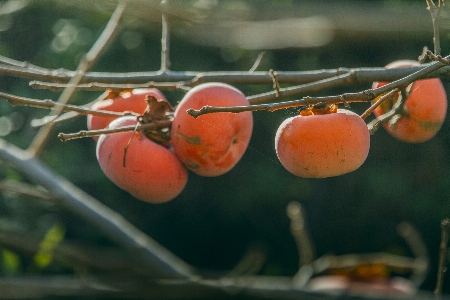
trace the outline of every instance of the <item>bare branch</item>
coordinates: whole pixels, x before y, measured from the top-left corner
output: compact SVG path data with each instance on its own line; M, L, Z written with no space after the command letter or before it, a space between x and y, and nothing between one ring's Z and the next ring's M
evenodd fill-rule
M433 0L426 0L428 7L426 8L430 11L433 27L433 33L434 53L435 55L439 55L441 54L440 41L440 36L439 32L440 28L440 14L442 9L444 5L444 1L442 0L438 0L438 6L436 7Z
M442 292L444 276L447 269L445 266L447 258L447 247L449 239L450 231L450 219L446 219L442 220L441 225L441 241L439 249L439 261L437 279L436 287L434 291L434 294L440 297L442 296Z
M31 180L47 189L53 196L59 199L61 205L99 230L107 237L116 242L127 251L132 263L131 268L139 273L158 278L193 278L193 268L135 227L120 215L91 196L79 189L66 179L56 175L39 162L34 156L0 139L0 159L9 164L19 172Z
M120 1L103 32L86 55L81 60L73 77L69 81L69 85L61 94L58 100L58 103L63 104L67 104L75 90L75 86L80 82L88 69L93 65L117 32L118 26L126 6L126 2ZM54 126L54 123L49 123L42 127L33 140L28 149L33 155L39 155L43 149L49 137L50 133ZM58 116L63 112L62 108L58 109L51 115Z
M57 200L49 193L44 189L21 182L8 180L0 181L0 191L4 191L24 196L32 197L36 198L53 203Z
M314 259L315 255L312 242L309 237L303 209L299 202L294 201L289 203L286 209L287 214L291 221L291 225L290 227L291 233L294 238L297 245L297 249L299 253L299 267L311 263Z
M399 92L399 90L397 89L395 89L380 97L380 99L374 102L361 116L362 119L366 119L373 111L383 103L388 100L392 98L392 96L393 96Z
M397 231L400 236L403 237L406 242L407 243L416 259L417 265L410 279L417 288L422 284L426 277L428 272L429 266L429 259L426 247L422 238L418 231L410 224L406 222L401 222L397 227Z
M74 86L75 90L102 91L107 90L118 91L122 91L128 89L151 88L156 88L162 90L167 90L171 91L176 90L189 90L189 87L187 87L188 82L151 82L136 84L131 83L127 84L111 84L96 82L89 83L83 84L78 84ZM53 91L63 90L68 87L68 83L57 83L37 81L31 81L29 85L33 88L38 89L49 89Z
M252 67L250 68L249 73L253 73L258 68L261 63L264 56L265 56L265 52L263 51L262 50L259 54Z
M365 102L373 100L379 96L389 92L393 89L401 89L405 87L416 80L421 79L433 72L449 64L450 55L434 63L422 68L418 71L403 78L382 86L378 88L366 90L356 93L346 93L341 95L318 97L305 97L299 100L290 101L270 104L264 104L244 106L228 107L219 107L205 106L199 109L188 109L187 111L191 116L196 117L207 113L226 112L239 113L237 112L264 110L270 111L308 105L314 105L320 103L335 104L347 102ZM253 97L248 97L250 103L257 103L263 100L265 101L272 98L275 92L260 94ZM304 87L308 88L318 84L318 82L295 87L290 89L280 89L280 96L284 93L291 95L296 93ZM337 76L332 79L326 80L331 85L342 79ZM349 75L345 74L342 78L345 78Z
M171 121L167 120L165 121L155 121L151 123L144 124L137 126L133 125L115 128L113 129L106 129L96 130L80 131L77 133L73 133L69 134L61 133L58 134L58 138L63 142L74 139L81 138L89 137L98 136L102 134L112 134L120 132L147 130L153 129L171 127Z
M233 83L250 84L272 84L272 79L269 72L265 71L257 71L251 73L247 71L232 71L228 72L224 71L200 72L186 71L172 71L164 73L157 71L149 72L128 72L124 73L102 72L87 72L81 81L87 83L95 82L99 83L128 84L138 84L150 82L186 82L188 86L193 86L205 82L218 81L233 84ZM355 68L351 69L345 68L323 70L303 71L277 71L279 83L303 84L325 79L349 73L353 74L353 81L347 84L361 84L370 83L374 81L393 81L406 76L422 68L424 66L414 66L412 67L396 69L374 68ZM5 60L9 60L14 62L14 64L0 64L0 75L6 75L37 80L66 83L77 73L63 69L55 69L55 70L36 67L40 69L24 67L25 63L0 56L0 61ZM431 77L448 77L450 72L450 66L437 72L430 74Z
M162 13L162 27L161 50L161 62L160 73L164 73L168 71L171 63L169 53L170 55L170 31L169 22L167 16L168 15L164 12L166 5L167 7L167 0L163 0L161 1Z
M0 92L0 98L4 98L9 101L13 105L19 105L50 109L53 110L65 111L78 113L80 115L88 115L88 114L104 116L113 116L117 117L133 115L134 116L138 116L138 114L131 112L114 112L102 110L93 110L79 106L59 103L49 99L44 100L40 100L22 97ZM54 120L58 116L50 116Z

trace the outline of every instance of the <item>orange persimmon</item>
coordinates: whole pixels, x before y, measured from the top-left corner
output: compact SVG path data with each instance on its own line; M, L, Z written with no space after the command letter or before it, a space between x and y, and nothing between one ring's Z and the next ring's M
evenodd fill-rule
M165 96L157 89L153 88L146 88L144 89L136 89L132 91L128 91L119 95L114 95L113 98L107 98L94 103L91 108L93 110L102 110L116 112L125 112L127 111L142 114L147 107L146 96L153 96L158 99L162 99L166 100ZM89 130L94 130L103 129L107 127L109 123L116 119L118 117L110 116L88 115L87 124Z
M278 158L283 166L294 175L306 178L323 178L341 175L355 170L361 166L367 157L370 146L370 136L367 126L360 116L350 111L343 109L337 109L337 111L324 114L304 114L286 119L278 128L275 139L275 146Z
M435 136L441 127L445 119L447 110L447 96L441 80L437 78L431 78L429 79L417 80L408 87L409 94L403 104L401 115L394 123L384 122L383 126L387 132L399 140L410 143L420 143L428 141ZM374 112L375 116L378 117L388 112L394 105L401 95L398 95L395 99L389 100L380 105ZM386 68L399 68L419 65L419 62L408 60L399 60L387 65ZM387 82L374 82L373 89L387 84Z
M234 113L226 112L207 114L194 118L186 112L189 108L199 109L206 105L213 106L244 106L250 104L242 92L232 86L222 83L205 83L192 88L183 98L176 108L171 129L171 143L175 153L188 169L201 176L219 176L231 170L242 157L248 146L252 132L253 124L252 112Z
M151 140L144 134L140 132L123 132L107 135L101 135L98 141L96 152L98 161L102 170L109 179L119 187L128 192L138 199L152 203L161 203L169 201L173 199L181 193L187 183L188 175L188 171L171 151L163 146L156 143ZM129 125L135 125L137 121L135 117L121 117L109 123L108 128L116 128Z

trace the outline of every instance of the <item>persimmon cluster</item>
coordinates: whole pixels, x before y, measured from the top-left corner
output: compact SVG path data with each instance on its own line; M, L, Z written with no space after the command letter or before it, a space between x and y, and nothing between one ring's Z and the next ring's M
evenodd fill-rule
M205 114L195 118L188 114L188 109L199 109L206 106L248 106L249 102L243 93L230 85L221 83L205 83L197 86L188 91L176 108L172 108L163 94L158 89L142 89L113 94L93 105L91 109L97 109L120 112L130 111L138 115L118 118L92 115L88 118L88 129L116 128L163 120L170 120L170 126L149 130L101 135L97 143L97 156L101 169L111 181L137 198L152 203L160 203L172 200L182 192L188 180L188 170L201 176L219 176L231 170L242 157L248 146L253 128L253 120L251 111L237 113L225 112ZM305 107L297 116L288 118L279 126L275 138L275 150L282 165L294 175L306 178L322 178L341 175L358 169L367 158L370 147L370 134L368 126L360 116L348 109L339 109L336 104L324 104L320 106ZM435 136L445 120L447 108L446 94L440 79L418 80L377 107L373 112L389 134L402 141L412 143L424 142ZM417 62L403 60L388 64L387 68L414 66ZM374 82L373 89L388 83Z
M93 115L88 118L88 129L115 128L166 119L171 121L171 127L147 131L123 132L107 135L101 135L98 140L96 152L98 161L102 170L111 181L137 198L152 203L162 203L172 200L182 192L187 183L189 170L201 176L219 176L231 170L242 157L249 143L253 127L253 118L251 112L239 114L221 113L193 118L185 112L189 108L200 108L206 105L219 106L240 106L249 104L244 94L232 86L221 83L209 83L199 85L188 92L173 112L165 97L158 89L144 89L129 91L117 95L113 94L109 97L93 105L93 109L123 112L128 111L140 114L138 118L132 116L115 118Z
M285 120L278 129L275 140L275 145L278 157L283 166L294 175L307 178L321 178L341 175L355 170L361 166L367 158L370 146L370 137L368 128L360 116L350 111L343 109L337 109L337 105L331 104L321 108L310 107L300 112L300 115ZM419 143L427 141L436 135L445 120L447 109L447 98L444 88L439 78L418 80L376 108L373 113L380 121L387 132L400 141L411 143ZM419 65L416 61L402 60L388 64L385 68L399 68ZM375 82L372 87L376 88L388 83L386 82Z

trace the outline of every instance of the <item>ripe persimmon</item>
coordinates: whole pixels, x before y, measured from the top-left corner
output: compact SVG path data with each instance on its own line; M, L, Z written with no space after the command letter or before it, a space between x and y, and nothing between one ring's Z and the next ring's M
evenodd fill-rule
M166 100L165 96L157 89L153 88L147 88L143 89L136 89L119 94L113 93L108 97L93 104L91 108L93 110L102 110L116 112L124 112L128 111L142 114L147 107L146 96L153 96L158 99L162 99ZM112 116L88 115L87 124L89 130L97 130L106 128L108 124L117 118Z
M413 143L420 143L428 141L435 136L441 127L445 119L447 110L447 96L441 80L437 78L418 80L407 88L409 94L404 102L399 114L399 118L395 118L395 122L384 122L383 125L386 131L396 138L404 142ZM400 92L398 96L381 104L374 112L375 116L378 117L390 111L395 104L399 100ZM387 65L386 68L399 68L419 65L419 62L408 60L399 60ZM387 82L374 82L373 89L387 84Z
M252 112L245 112L237 114L226 112L207 114L194 118L186 112L189 108L198 109L204 106L240 106L249 105L248 100L242 92L230 85L222 83L205 83L197 86L188 91L176 108L171 130L171 142L175 153L188 169L201 176L219 176L231 170L241 158L248 146L251 137L253 125Z
M278 158L283 166L294 175L306 178L322 178L340 175L353 171L360 167L367 157L370 146L370 136L367 126L360 116L350 111L343 109L332 110L324 114L322 109L319 114L306 113L286 119L278 128L275 139L275 146Z
M172 200L180 194L186 185L188 177L188 172L172 151L156 143L149 139L144 133L138 132L122 132L108 135L101 135L98 141L96 152L98 161L102 170L109 179L119 187L128 192L140 200L152 203L162 203ZM121 117L111 122L107 128L116 128L129 125L136 125L136 117Z

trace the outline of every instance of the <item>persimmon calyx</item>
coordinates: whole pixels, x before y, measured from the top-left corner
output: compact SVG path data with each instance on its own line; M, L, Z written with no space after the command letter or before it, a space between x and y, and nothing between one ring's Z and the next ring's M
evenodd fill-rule
M338 108L339 107L335 104L326 104L325 106L321 105L316 105L312 106L312 105L301 111L300 110L300 114L301 116L318 115L323 115L327 114L336 113Z
M147 107L142 116L138 117L139 123L144 124L150 123L155 121L170 120L174 118L167 113L174 111L174 109L166 99L158 99L153 96L149 95L145 97L147 102ZM157 128L159 129L146 130L143 132L148 138L161 145L165 147L169 147L170 136L170 132L169 128Z

